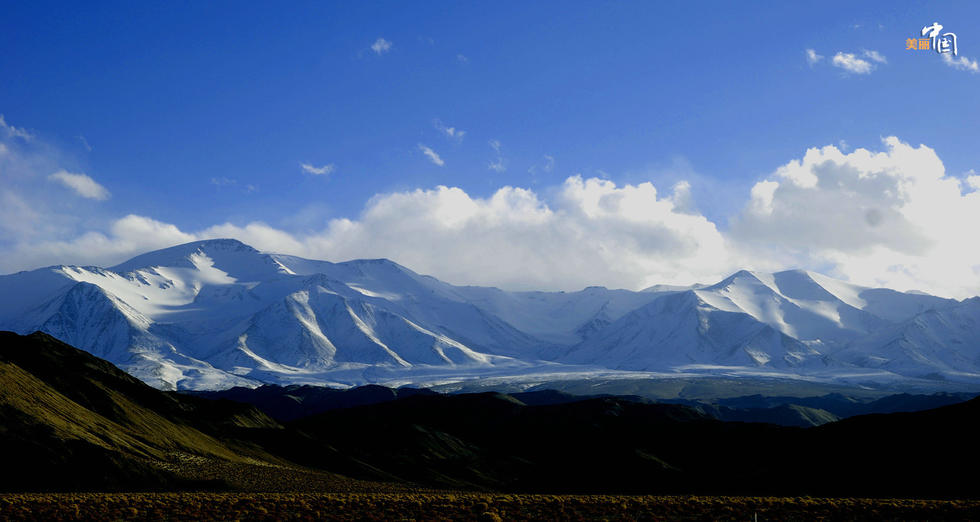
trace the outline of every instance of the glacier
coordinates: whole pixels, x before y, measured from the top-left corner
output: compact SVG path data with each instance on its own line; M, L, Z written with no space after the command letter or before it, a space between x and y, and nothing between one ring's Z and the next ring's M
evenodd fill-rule
M573 292L517 292L485 287L451 285L384 259L330 262L262 252L232 238L192 242L144 254L112 267L60 265L0 276L0 329L24 334L39 330L110 361L159 389L213 389L269 383L350 386L370 383L421 385L472 380L540 382L578 378L661 378L714 375L788 378L869 385L918 381L980 385L980 297L960 301L917 293L862 287L802 269L771 273L740 271L716 283L686 287L659 285L638 291L592 287Z

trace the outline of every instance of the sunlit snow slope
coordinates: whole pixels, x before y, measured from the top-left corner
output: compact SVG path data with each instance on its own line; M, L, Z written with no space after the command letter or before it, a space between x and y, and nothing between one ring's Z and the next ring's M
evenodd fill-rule
M360 260L337 263L262 253L236 240L205 240L148 253L111 268L58 266L0 276L0 329L25 333L41 330L114 363L159 388L211 389L268 382L285 383L358 384L372 382L408 382L540 374L585 375L623 371L669 372L742 370L813 378L868 375L891 379L911 378L980 381L980 309L976 299L959 302L931 296L860 287L806 271L791 271L769 274L741 271L714 285L687 288L659 286L638 292L592 287L576 292L508 292L494 288L453 286L386 260Z

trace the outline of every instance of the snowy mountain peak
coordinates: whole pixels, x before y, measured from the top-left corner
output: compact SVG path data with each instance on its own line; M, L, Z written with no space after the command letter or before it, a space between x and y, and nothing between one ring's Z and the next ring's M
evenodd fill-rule
M936 297L858 286L802 269L770 273L742 270L712 285L673 286L657 285L640 292L592 286L576 292L514 292L478 286L456 286L416 273L388 259L355 260L337 263L261 252L237 240L218 239L194 242L143 254L112 268L61 266L0 276L0 328L25 333L42 330L104 357L147 382L163 388L209 388L266 383L362 384L443 382L492 376L505 379L523 375L546 381L542 375L584 376L620 372L723 372L751 370L752 374L834 380L850 372L858 378L891 380L936 375L953 380L980 380L980 297L960 302Z
M759 272L755 272L747 270L740 270L715 284L705 288L705 290L719 290L735 286L765 286L771 289L773 285L772 274L764 274Z
M114 272L124 274L163 267L196 270L200 271L217 270L238 281L259 281L280 274L290 273L290 271L270 255L262 253L252 247L235 239L212 239L188 243L143 254L108 269Z

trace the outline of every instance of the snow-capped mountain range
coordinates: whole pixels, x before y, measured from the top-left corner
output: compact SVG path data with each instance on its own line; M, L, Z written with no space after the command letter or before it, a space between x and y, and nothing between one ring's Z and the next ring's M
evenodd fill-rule
M510 292L488 287L454 286L382 259L334 263L260 252L237 240L200 241L144 254L111 268L55 266L0 277L0 329L24 333L40 330L110 361L150 384L165 389L208 389L276 383L360 384L367 383L416 383L532 375L542 379L575 376L734 374L861 381L927 379L980 383L980 297L959 301L921 294L860 287L811 272L788 271L772 274L741 271L716 284L687 287L656 286L639 292L592 287L576 292Z

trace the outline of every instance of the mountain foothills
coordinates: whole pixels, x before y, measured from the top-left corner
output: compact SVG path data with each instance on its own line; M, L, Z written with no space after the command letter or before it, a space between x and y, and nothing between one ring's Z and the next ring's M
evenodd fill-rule
M156 390L100 359L41 333L24 336L0 331L0 457L4 463L0 491L78 490L183 490L385 492L418 491L420 487L512 492L798 495L977 498L974 482L963 479L963 471L980 466L980 458L972 450L980 415L980 398L920 412L859 416L807 429L743 422L721 422L685 405L655 404L624 397L574 397L547 391L518 394L485 393L450 395L414 390L386 390L374 385L358 392L286 389L318 405L323 412L280 422L249 405ZM270 387L263 394L241 389L237 393L263 395L264 406L279 419L297 412L274 404L282 389ZM891 400L908 404L909 398L895 397Z
M255 387L263 383L349 386L368 383L432 385L480 378L532 383L577 379L644 377L751 376L866 385L936 387L980 384L980 297L959 301L921 294L861 287L807 271L789 271L772 274L741 271L717 283L684 288L657 286L639 292L592 287L576 292L510 292L493 288L451 285L383 259L334 263L260 252L237 240L205 240L147 253L113 267L54 266L0 277L0 329L26 334L38 330L111 362L159 389L222 389L234 386Z

